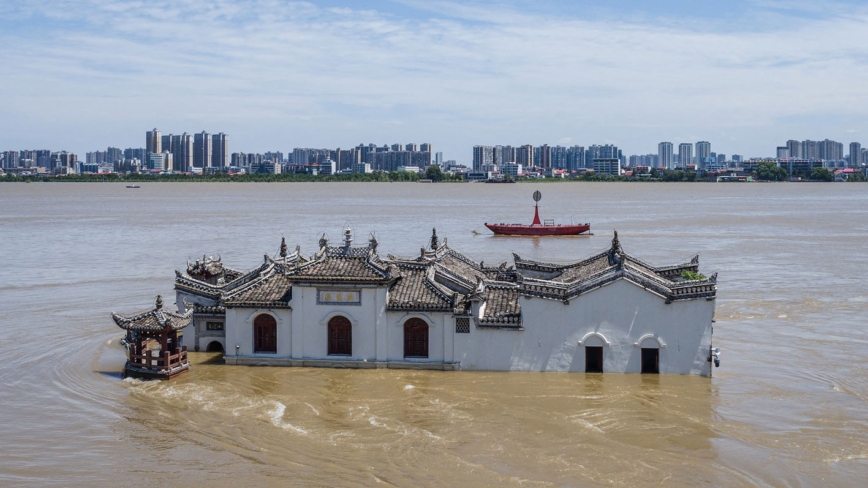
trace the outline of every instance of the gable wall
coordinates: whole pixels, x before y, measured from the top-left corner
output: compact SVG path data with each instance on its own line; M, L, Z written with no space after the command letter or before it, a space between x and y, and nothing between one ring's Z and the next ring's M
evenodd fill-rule
M618 281L571 300L568 305L552 300L520 297L524 331L490 330L471 327L470 338L455 341L455 360L461 362L461 370L584 371L585 363L584 347L577 344L589 332L599 332L612 344L604 349L604 372L640 373L640 349L633 344L646 334L656 334L667 344L660 352L660 373L710 375L710 364L707 360L711 343L711 328L715 302L703 299L675 302L667 305L663 299L625 280Z

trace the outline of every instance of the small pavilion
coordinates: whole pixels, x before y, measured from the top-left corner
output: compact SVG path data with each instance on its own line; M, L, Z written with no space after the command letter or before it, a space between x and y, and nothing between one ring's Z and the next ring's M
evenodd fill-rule
M125 368L125 376L146 379L170 379L189 370L187 347L181 345L182 335L181 330L192 322L193 307L187 307L187 313L171 312L163 309L163 300L158 294L154 309L129 316L125 316L112 312L111 316L116 324L127 332L126 339L129 355Z

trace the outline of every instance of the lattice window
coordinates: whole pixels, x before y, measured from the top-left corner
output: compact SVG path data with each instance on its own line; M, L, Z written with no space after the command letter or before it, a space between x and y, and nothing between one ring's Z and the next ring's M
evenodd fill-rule
M470 319L466 317L456 318L456 333L470 333Z

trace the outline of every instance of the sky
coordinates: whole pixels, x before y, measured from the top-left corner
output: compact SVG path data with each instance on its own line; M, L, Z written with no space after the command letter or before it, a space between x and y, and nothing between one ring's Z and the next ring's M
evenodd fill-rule
M470 163L473 145L566 145L617 144L626 154L657 153L657 143L711 141L713 152L771 157L789 138L868 142L868 1L746 0L473 1L409 0L295 2L280 0L0 0L0 150L49 148L83 153L112 147L144 147L146 130L156 127L166 133L226 132L231 152L291 151L292 147L351 147L363 143L430 143L447 158Z

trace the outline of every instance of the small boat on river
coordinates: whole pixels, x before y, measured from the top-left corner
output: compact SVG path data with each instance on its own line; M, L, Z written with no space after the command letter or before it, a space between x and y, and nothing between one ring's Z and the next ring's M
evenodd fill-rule
M484 225L493 232L498 235L523 236L564 236L579 235L590 231L590 223L578 224L555 224L553 220L540 221L538 207L538 203L541 198L541 192L535 190L533 197L535 203L535 215L532 224L493 224L485 223Z

